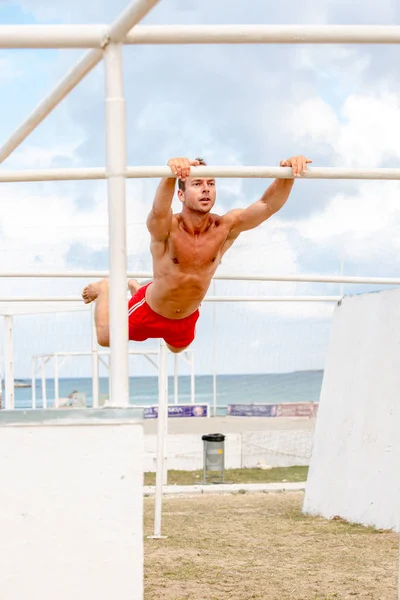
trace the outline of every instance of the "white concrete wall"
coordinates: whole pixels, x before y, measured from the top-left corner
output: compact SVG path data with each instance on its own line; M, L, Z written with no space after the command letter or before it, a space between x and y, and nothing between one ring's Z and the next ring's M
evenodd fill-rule
M314 448L307 485L304 506L305 513L322 515L327 518L337 515L350 521L378 527L399 529L400 477L400 289L343 298L341 306L336 307L327 359L314 440Z
M0 506L0 600L87 600L91 598L98 600L143 600L143 517L142 510L143 478L143 433L141 424L62 425L3 426L0 418L0 479L1 483Z
M278 431L251 432L230 434L226 434L225 443L225 468L257 467L260 463L275 466L308 465L312 450L313 431L307 430ZM167 436L167 463L168 469L186 470L198 470L203 468L203 443L200 435L188 434L177 434ZM145 471L156 472L156 456L157 440L156 435L145 435Z

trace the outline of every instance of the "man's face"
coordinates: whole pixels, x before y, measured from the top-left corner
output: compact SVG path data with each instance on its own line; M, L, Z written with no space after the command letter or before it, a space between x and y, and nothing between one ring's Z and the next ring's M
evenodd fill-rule
M188 178L185 182L185 191L179 190L178 196L185 206L192 211L204 214L208 213L211 210L215 203L216 195L216 191L215 180L211 178Z

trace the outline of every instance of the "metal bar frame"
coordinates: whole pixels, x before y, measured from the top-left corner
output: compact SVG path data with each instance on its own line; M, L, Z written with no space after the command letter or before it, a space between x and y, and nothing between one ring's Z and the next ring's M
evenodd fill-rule
M93 167L91 168L62 168L15 170L0 169L0 182L7 183L32 182L103 180L107 179L107 169L103 167ZM195 168L196 175L200 177L232 178L285 179L293 178L291 167L259 166L201 166ZM376 180L395 181L400 180L400 168L358 168L310 167L307 174L300 179L327 179L350 180ZM125 166L120 170L120 174L129 179L175 177L167 167L161 166L145 166L141 167ZM0 148L0 162L4 159Z
M400 27L396 25L279 25L256 24L238 25L220 24L216 25L141 25L130 30L125 37L124 43L129 45L182 44L328 44L400 44ZM104 24L98 25L0 25L0 48L100 48L109 35L109 26Z
M217 274L212 279L216 281L236 281L281 282L324 283L363 284L386 285L400 285L400 277L367 277L336 275L319 275L315 274L295 275L245 275L237 273L232 273L228 274ZM30 271L32 272L0 272L0 278L26 278L45 279L49 278L54 279L58 278L95 279L101 279L109 276L109 271L96 271L40 272ZM131 272L127 273L127 278L147 279L152 278L153 274L149 272ZM0 302L5 302L0 296ZM79 298L80 304L83 299Z
M14 387L15 383L14 376L14 346L13 323L13 316L7 315L4 320L4 373L5 395L5 409L11 410L15 408L15 389Z
M282 296L276 295L274 296L206 296L201 302L329 302L337 302L341 300L343 296L310 296ZM79 297L53 297L49 298L33 297L21 297L0 298L0 315L1 313L1 303L39 302L75 302L79 301ZM127 329L128 317L127 313L126 320L122 325L122 330ZM123 312L127 311L127 303L124 297L125 302ZM128 340L128 335L126 339Z

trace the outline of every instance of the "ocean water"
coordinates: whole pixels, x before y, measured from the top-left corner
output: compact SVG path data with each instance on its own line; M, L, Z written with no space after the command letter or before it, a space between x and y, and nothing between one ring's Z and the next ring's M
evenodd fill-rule
M271 374L253 374L217 375L217 405L219 414L226 413L226 404L237 403L277 403L300 402L318 402L322 384L323 374L322 370L287 373ZM131 377L129 382L130 392L130 403L134 405L155 405L158 400L158 384L157 377L137 377ZM66 398L74 391L86 394L87 407L92 405L92 383L91 378L59 378L59 398ZM208 403L212 406L213 398L213 379L211 375L196 375L195 380L195 397L196 403ZM27 408L31 407L32 393L32 388L15 388L15 403L17 408ZM179 388L178 401L181 405L190 403L190 376L179 376L178 381ZM46 394L49 408L54 404L54 379L46 379ZM108 378L100 378L99 383L100 398L108 399ZM36 380L36 398L38 407L42 407L43 403L41 380ZM169 377L169 402L174 403L174 379Z

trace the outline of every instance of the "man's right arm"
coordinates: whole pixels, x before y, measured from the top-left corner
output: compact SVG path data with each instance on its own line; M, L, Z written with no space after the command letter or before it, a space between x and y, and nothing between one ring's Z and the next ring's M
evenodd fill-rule
M176 177L162 179L157 189L153 204L152 209L147 218L147 227L154 241L165 241L168 237L170 233L172 218L172 203L175 191L175 187ZM190 176L190 167L198 164L198 161L190 161L186 158L175 158L168 161L168 165L171 169L172 173L178 178L184 180Z
M161 181L157 189L152 208L147 219L147 227L153 239L159 241L165 241L169 235L171 226L172 216L172 209L171 207L175 190L175 178L164 178Z

